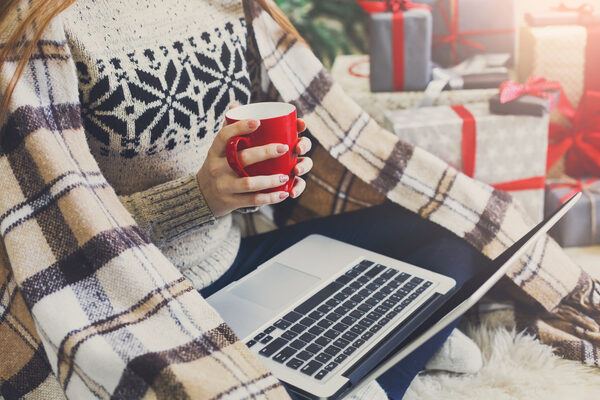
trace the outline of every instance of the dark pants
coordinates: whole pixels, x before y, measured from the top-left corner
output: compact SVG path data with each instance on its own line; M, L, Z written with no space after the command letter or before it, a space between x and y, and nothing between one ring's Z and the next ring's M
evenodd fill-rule
M242 240L241 246L233 265L220 279L200 292L206 297L252 271L259 265L311 234L320 234L348 243L452 277L456 280L459 286L483 268L490 267L490 261L460 238L447 230L395 204L387 204L344 214L313 220ZM454 327L454 324L443 330L377 380L392 400L401 399L410 383L431 357L442 345Z

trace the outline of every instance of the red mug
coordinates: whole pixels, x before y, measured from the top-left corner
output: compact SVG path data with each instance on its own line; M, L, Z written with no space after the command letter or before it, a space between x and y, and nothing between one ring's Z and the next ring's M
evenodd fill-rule
M279 102L264 102L240 106L229 110L226 114L226 119L229 124L242 120L253 119L261 121L259 127L253 132L244 136L237 136L229 139L226 148L226 155L229 166L241 177L281 174L288 175L290 179L283 185L275 188L261 191L265 193L280 191L291 193L295 175L293 171L298 161L295 148L299 140L298 134L296 108L291 104ZM272 143L288 144L289 150L284 155L247 166L243 168L238 158L238 151L251 147L261 146Z

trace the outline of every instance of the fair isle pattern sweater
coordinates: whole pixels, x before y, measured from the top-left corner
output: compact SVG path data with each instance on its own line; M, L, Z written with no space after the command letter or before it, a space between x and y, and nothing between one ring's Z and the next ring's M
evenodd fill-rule
M78 0L65 14L65 29L77 70L84 128L92 152L104 175L138 223L161 250L199 290L215 280L232 264L239 247L240 231L228 216L215 220L205 202L194 178L223 122L224 112L234 100L246 105L250 99L250 84L245 56L247 35L242 4L239 0L214 0L200 1L178 0Z

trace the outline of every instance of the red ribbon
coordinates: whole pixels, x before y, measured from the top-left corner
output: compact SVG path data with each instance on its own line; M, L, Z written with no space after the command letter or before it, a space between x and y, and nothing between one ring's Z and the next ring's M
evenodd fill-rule
M466 36L485 35L510 34L516 31L512 29L478 30L469 30L459 31L458 21L460 0L449 0L450 6L452 13L452 17L450 18L443 4L443 0L439 0L438 5L449 34L439 34L433 35L433 39L440 39L431 47L436 48L448 43L450 44L452 58L454 63L458 63L457 44L461 44L467 48L471 47L481 51L485 51L485 46L473 40L465 38Z
M414 3L410 0L388 0L386 1L378 1L374 2L368 1L357 1L364 11L369 14L384 12L392 12L392 33L394 89L401 92L404 88L405 65L404 58L404 11L412 9L422 9L431 10L431 7L425 4L418 4Z
M550 132L547 165L548 169L556 163L566 153L566 171L568 175L579 177L587 174L600 175L600 92L586 91L574 116L570 118L571 128L564 127L554 124L550 124Z
M462 130L462 154L463 172L468 176L472 178L474 177L476 162L476 144L477 140L476 129L476 122L474 117L470 111L462 105L455 105L450 106L463 121ZM541 189L545 188L545 177L541 176L510 181L499 183L492 185L495 189L506 191L515 191Z
M573 118L575 114L574 109L565 94L562 85L556 81L549 81L542 77L536 76L529 77L524 85L514 81L506 81L501 84L499 88L500 92L500 100L502 104L512 101L526 94L549 99L552 101L551 109L557 105L560 111L568 118ZM558 91L558 104L556 101L557 94L549 91Z

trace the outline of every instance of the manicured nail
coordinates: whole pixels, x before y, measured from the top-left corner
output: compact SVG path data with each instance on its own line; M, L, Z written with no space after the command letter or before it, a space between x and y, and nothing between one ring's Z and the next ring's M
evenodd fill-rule
M289 195L289 193L285 192L280 192L279 197L282 200L286 199Z
M288 181L289 180L289 176L285 175L280 175L279 178L280 183L284 183Z
M289 148L289 146L288 145L280 144L278 146L277 144L276 150L279 154L283 154L287 152Z
M260 125L260 121L256 120L247 120L247 125L249 129L256 129Z
M299 166L296 167L297 171L298 176L299 175L303 174L304 170L303 167Z

